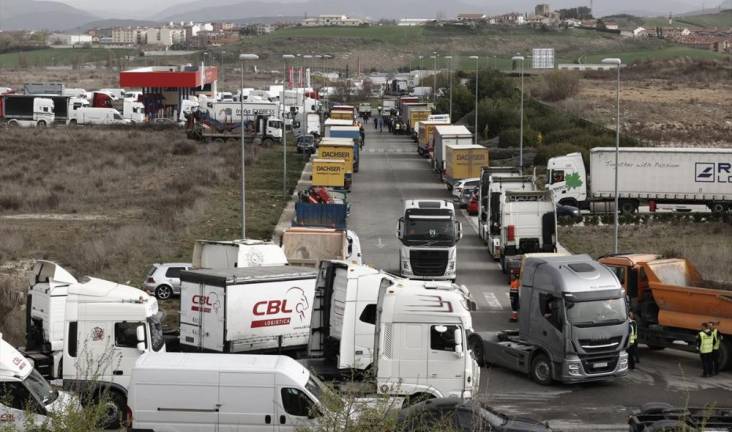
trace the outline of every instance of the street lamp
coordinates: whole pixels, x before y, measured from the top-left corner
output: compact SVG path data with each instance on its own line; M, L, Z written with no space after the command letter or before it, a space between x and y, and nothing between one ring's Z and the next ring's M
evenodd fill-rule
M452 56L445 56L444 58L448 60L449 62L449 112L450 120L452 123L452 95L453 97L452 88Z
M221 50L221 82L222 86L221 87L223 88L225 84L225 60L224 55L226 52L225 50Z
M478 140L477 141L478 131L478 98L479 94L478 92L479 70L479 56L476 55L468 57L475 60L475 71L476 75L475 78L476 82L475 87L475 107L474 112L475 110L474 140L474 144L478 145L477 144Z
M438 66L437 65L438 53L433 51L433 55L431 57L433 60L433 87L432 100L433 104L436 104L436 88L437 70Z
M614 182L615 205L614 247L614 253L618 254L619 232L619 192L618 181L619 159L620 131L620 71L622 63L622 60L618 58L604 58L601 63L615 65L617 72L617 79L616 102L617 111L616 116L616 142Z
M524 56L518 55L512 57L513 61L521 61L521 93L520 116L520 151L519 166L521 174L523 170L523 150L524 110L524 63L525 59Z
M241 150L241 219L242 239L246 239L246 222L245 217L246 213L245 200L245 195L246 191L245 184L245 150L244 127L244 109L243 104L244 72L244 62L247 60L255 60L259 59L258 54L239 54L241 70L241 83L239 99L240 99L240 128Z
M286 80L283 80L282 99L282 119L283 147L283 198L286 199L287 195L287 141L286 118L285 89L285 84ZM284 61L284 73L286 76L287 70L287 63L288 59L293 59L296 57L291 54L284 54L282 57Z

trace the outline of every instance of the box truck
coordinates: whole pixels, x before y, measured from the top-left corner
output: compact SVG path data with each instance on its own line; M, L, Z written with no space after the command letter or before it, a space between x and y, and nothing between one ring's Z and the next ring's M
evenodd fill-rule
M322 139L318 146L317 159L342 160L345 162L345 188L349 190L353 179L353 173L357 171L356 158L356 154L358 146L351 138L333 138L327 137Z
M653 212L657 204L703 204L716 213L726 213L732 205L732 149L676 148L638 148L624 147L619 150L618 190L620 211L627 214L636 212L639 206L647 204ZM577 153L551 158L546 166L549 171L549 187L555 191L557 202L599 212L612 211L615 197L615 148L593 148L590 152L590 179L587 174L581 154Z
M353 126L354 123L353 120L336 119L332 118L327 118L324 123L324 127L323 136L325 137L330 136L329 133L331 127L338 126Z
M491 167L485 166L481 168L480 181L478 189L479 209L478 219L479 233L480 238L486 241L488 236L489 220L489 211L491 176L520 176L520 169L517 167Z
M436 126L449 126L450 124L449 120L445 121L437 120L426 120L424 121L420 121L417 136L417 141L418 145L417 149L419 156L426 156L430 153L431 149L432 137Z
M714 322L722 338L719 349L719 358L720 370L732 368L732 308L729 303L732 292L732 284L706 280L689 260L681 258L664 258L651 254L621 254L601 257L598 261L613 270L624 287L630 302L630 308L635 314L638 330L639 343L644 343L654 350L669 348L697 352L696 339L703 322Z
M284 231L281 238L282 248L290 264L318 268L322 260L344 260L358 264L362 263L362 253L359 239L354 231L342 229L306 226L294 226Z
M307 346L315 283L317 272L308 268L292 266L269 266L229 269L205 269L181 272L180 331L180 345L182 350L234 353L247 352L302 351Z
M448 144L459 145L473 145L473 134L464 126L436 126L432 138L432 161L433 169L442 175L445 171L445 165L446 147Z
M134 367L128 401L128 432L157 431L265 431L295 431L317 426L319 414L329 409L324 398L336 397L319 379L299 363L289 357L277 355L240 355L185 353L151 353L141 356Z
M229 241L197 240L194 245L192 263L194 268L227 268L248 267L269 266L273 265L278 266L287 265L288 261L282 249L273 243L252 239L242 239Z
M536 191L535 178L530 176L499 175L492 175L490 184L485 197L487 200L487 208L485 224L487 229L484 235L489 248L489 252L494 259L499 259L502 251L501 246L501 239L503 228L501 221L502 216L501 207L502 203L505 202L505 194L509 191L527 192Z
M339 159L324 159L316 158L311 161L312 167L312 186L324 186L342 188L345 186L345 181L346 167L345 160Z
M481 172L481 168L489 165L489 149L483 146L468 144L449 144L445 146L445 182L451 185L460 180L470 178L478 178Z
M10 127L45 127L50 126L55 122L54 103L52 97L7 94L0 97L0 119Z
M629 329L624 290L612 272L585 254L560 257L529 257L524 263L519 294L519 331L476 332L469 335L469 343L479 365L493 364L527 374L539 384L548 385L555 381L573 383L613 379L627 374L628 361L625 349L628 343Z
M397 237L401 242L399 260L400 276L415 279L439 280L444 279L455 280L457 269L457 242L462 238L462 227L455 214L454 205L446 200L409 199L404 201L403 215L399 220L397 226Z

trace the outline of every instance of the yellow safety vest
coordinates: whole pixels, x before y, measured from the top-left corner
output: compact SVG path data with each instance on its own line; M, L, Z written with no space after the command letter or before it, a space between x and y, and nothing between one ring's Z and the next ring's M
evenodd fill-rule
M700 343L699 352L701 354L707 354L713 352L714 337L711 332L708 334L703 331L699 332Z
M635 321L631 321L630 324L630 330L629 342L631 345L635 344L638 335L637 334L637 325Z
M721 338L717 329L716 328L712 330L712 334L714 342L713 345L713 350L719 350Z

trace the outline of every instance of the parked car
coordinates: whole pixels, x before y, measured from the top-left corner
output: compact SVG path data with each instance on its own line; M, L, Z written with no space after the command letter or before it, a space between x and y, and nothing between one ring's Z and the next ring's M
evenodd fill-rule
M467 208L477 188L473 187L465 187L462 191L461 195L459 198L459 204L461 208Z
M180 295L181 288L180 277L180 272L192 268L192 263L155 263L151 268L143 285L144 290L162 300L170 299L173 295Z
M311 154L315 152L316 144L314 136L309 134L301 135L301 136L297 137L296 145L296 149L298 153L303 153L303 151L309 151Z
M401 410L398 417L396 430L400 432L425 432L444 429L465 432L517 432L552 431L547 425L529 418L511 417L502 414L474 399L470 400L465 400L458 398L437 398L422 402Z
M479 203L478 192L477 188L475 189L474 189L469 202L467 206L467 211L469 215L474 216L478 215L479 211Z
M480 182L480 178L467 178L469 179L464 179L456 181L453 185L447 184L449 191L452 185L452 189L451 189L454 200L459 200L465 188L473 188L479 186Z
M568 222L577 223L581 222L583 218L581 212L577 207L569 205L558 205L556 211L558 220Z

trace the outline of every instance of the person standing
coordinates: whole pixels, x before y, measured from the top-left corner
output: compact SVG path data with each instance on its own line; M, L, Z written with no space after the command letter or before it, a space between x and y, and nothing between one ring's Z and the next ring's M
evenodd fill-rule
M640 363L638 347L638 333L637 322L635 321L633 312L630 312L628 318L629 316L629 330L630 328L629 341L627 351L629 363L629 369L633 370L636 366L636 364Z
M719 353L722 337L722 335L720 334L717 326L719 322L710 322L709 324L712 330L711 331L713 339L712 358L712 374L716 376L719 372L720 360L720 351Z
M509 273L511 274L510 289L509 293L511 308L511 315L510 322L514 322L518 321L519 299L519 295L520 281L518 272L512 271Z
M700 355L702 364L703 372L702 377L708 377L712 376L713 361L712 360L714 340L709 324L706 322L702 324L702 330L698 333L697 340L697 349Z

